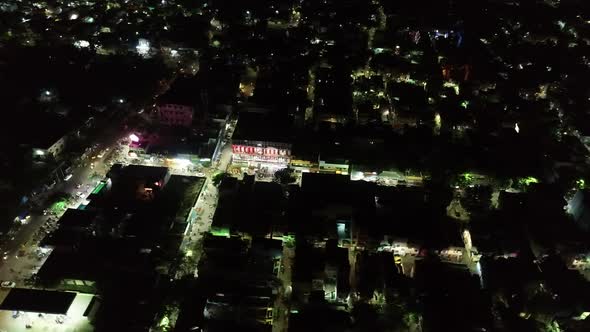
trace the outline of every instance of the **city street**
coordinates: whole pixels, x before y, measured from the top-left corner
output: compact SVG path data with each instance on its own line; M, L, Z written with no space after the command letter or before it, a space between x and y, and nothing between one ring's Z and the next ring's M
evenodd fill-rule
M99 181L103 178L114 163L134 164L134 160L128 156L128 146L124 143L129 133L121 129L121 125L117 123L107 127L82 157L74 162L70 172L71 176L68 180L58 183L51 189L35 198L40 202L40 210L47 210L47 214L31 212L25 223L14 227L9 234L9 241L4 243L1 250L5 259L0 260L0 281L13 281L16 287L26 287L32 284L32 277L37 273L52 250L39 247L39 243L45 235L57 226L57 222L65 210L53 210L48 198L57 193L69 194L65 208L77 208L94 189ZM195 171L166 161L161 162L156 158L149 161L142 160L141 164L148 166L167 166L172 174L190 176L205 176L207 181L194 207L195 219L181 246L181 253L185 255L191 250L195 264L188 270L197 277L197 266L202 253L200 247L204 234L210 230L218 199L217 189L211 182L212 175L226 171L231 161L232 151L230 140L235 128L235 120L227 128L225 137L222 141L217 159L212 161L212 166ZM0 302L8 293L8 289L0 289ZM59 326L49 324L50 330L59 330ZM14 321L20 327L22 320Z
M204 173L207 178L206 184L193 208L193 213L196 213L196 217L185 237L181 246L181 250L185 255L190 251L193 258L194 266L190 267L190 270L194 271L194 276L198 276L197 266L202 254L202 249L200 245L203 238L204 234L210 230L218 200L218 189L211 183L212 176L218 172L222 172L226 171L231 160L231 145L229 142L222 147L218 163L214 161L212 169L205 169ZM232 128L230 135L234 132Z
M290 305L290 301L292 289L292 275L293 273L292 268L295 257L295 251L294 244L284 245L280 272L279 277L282 283L279 293L275 301L275 308L273 316L272 332L282 332L287 331L288 325Z
M42 195L46 198L60 192L70 194L73 198L69 201L68 208L77 208L87 195L93 190L97 183L106 173L110 167L108 163L113 159L118 158L117 154L118 140L124 136L118 124L114 123L111 127L107 128L97 139L92 151L86 160L81 160L78 167L72 166L71 172L72 176L69 180L58 183L50 190ZM58 220L64 210L55 215L49 213L45 216L41 214L30 213L30 217L25 224L17 227L13 232L14 234L8 242L3 243L1 251L7 256L0 263L0 280L14 281L17 286L23 286L26 279L38 270L45 260L39 259L37 254L38 250L38 243L44 235L38 232L43 232L41 228L51 219ZM51 202L44 202L43 209L49 209ZM108 147L108 150L100 158L96 157Z

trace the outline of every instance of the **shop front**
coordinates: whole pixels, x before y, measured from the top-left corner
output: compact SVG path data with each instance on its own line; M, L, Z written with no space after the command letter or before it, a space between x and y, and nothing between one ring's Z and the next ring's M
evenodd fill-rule
M252 142L245 142L232 145L232 168L237 169L250 174L256 174L272 176L278 170L289 166L291 154L290 145L282 143Z

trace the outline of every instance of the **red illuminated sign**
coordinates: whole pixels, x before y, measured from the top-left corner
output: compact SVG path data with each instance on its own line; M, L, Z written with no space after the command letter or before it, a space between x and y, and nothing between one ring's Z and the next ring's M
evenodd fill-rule
M272 147L259 147L240 145L232 145L233 153L238 154L258 155L271 156L286 156L290 155L289 150L285 149L279 149Z

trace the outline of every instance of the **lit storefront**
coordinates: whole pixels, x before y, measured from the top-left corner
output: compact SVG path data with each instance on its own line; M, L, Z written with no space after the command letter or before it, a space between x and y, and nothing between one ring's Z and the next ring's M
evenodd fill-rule
M232 163L237 166L248 167L262 167L283 168L287 167L290 161L291 152L291 148L290 144L280 143L258 142L237 142L232 145Z
M328 161L322 160L320 157L319 165L319 169L321 173L326 173L337 174L348 175L350 166L348 161Z
M319 172L319 165L316 159L316 161L305 160L301 158L292 158L290 162L290 167L296 171L299 172L315 172L315 173Z

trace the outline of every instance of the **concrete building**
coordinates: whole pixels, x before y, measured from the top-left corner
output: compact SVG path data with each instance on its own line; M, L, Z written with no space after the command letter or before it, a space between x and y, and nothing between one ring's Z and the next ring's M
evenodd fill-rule
M584 230L588 230L590 227L590 193L586 190L578 190L568 205L568 211L573 217L577 225Z
M285 122L281 122L281 119L273 119L273 114L255 111L243 111L239 116L239 120L232 139L232 163L237 166L275 169L284 168L289 164L291 155L290 128Z
M171 126L176 126L189 127L192 125L193 121L194 108L190 106L175 104L164 104L156 107L157 112L160 123Z
M39 112L32 112L26 116L25 114L26 119L22 119L23 123L17 123L16 128L23 127L22 132L26 132L28 135L23 135L18 138L21 145L30 147L34 159L44 159L49 157L55 159L60 159L67 145L69 137L75 134L77 130L76 124L63 117L56 115ZM36 121L29 121L32 117Z
M208 116L207 107L208 109L207 95L199 81L193 77L187 77L183 76L177 78L166 92L157 98L155 110L157 120L164 125L180 127L204 127L207 123Z

